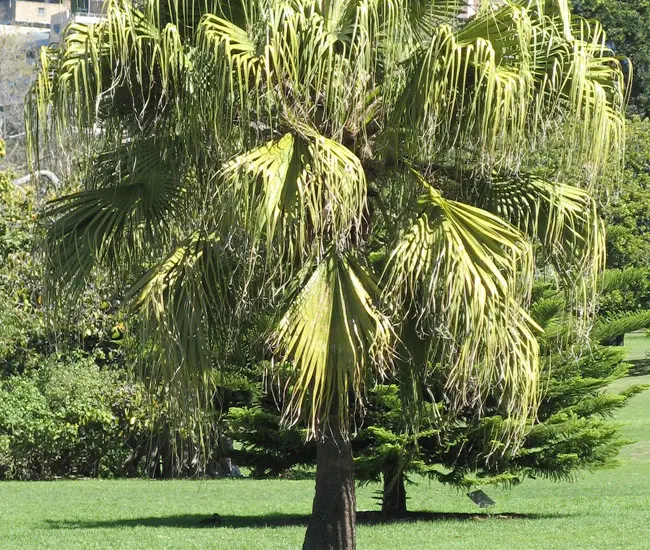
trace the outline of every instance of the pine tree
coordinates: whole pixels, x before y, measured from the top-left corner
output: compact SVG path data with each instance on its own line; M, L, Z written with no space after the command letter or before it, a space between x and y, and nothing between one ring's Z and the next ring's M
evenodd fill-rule
M431 380L427 385L431 391L422 416L436 419L427 427L414 433L407 431L403 416L404 405L397 379L368 391L366 409L353 443L357 479L362 483L383 482L379 499L385 515L398 516L406 513L406 486L410 474L420 475L455 487L467 489L484 485L517 485L527 478L545 477L556 481L570 480L581 470L615 466L620 449L628 442L622 435L619 424L610 417L646 386L634 385L617 394L606 390L612 382L627 375L630 365L624 361L624 350L620 347L601 345L628 331L630 327L649 326L649 312L620 313L598 317L589 341L578 343L564 314L566 307L564 297L549 284L537 284L531 314L546 331L539 344L546 352L543 364L544 388L536 422L530 425L522 445L513 452L494 453L495 445L506 438L508 427L507 417L495 398L481 413L470 408L452 412L444 403L444 382ZM228 415L229 434L242 444L231 456L238 464L249 467L254 477L289 476L291 469L315 464L315 445L305 442L305 430L281 428L278 400L267 393L245 407L233 408ZM604 292L612 292L624 284L625 277L605 275Z

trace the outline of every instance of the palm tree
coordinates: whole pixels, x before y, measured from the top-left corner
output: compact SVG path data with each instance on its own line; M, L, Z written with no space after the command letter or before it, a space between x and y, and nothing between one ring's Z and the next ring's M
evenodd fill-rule
M156 356L146 375L200 401L220 363L213 358L232 345L239 327L258 312L280 312L267 339L274 356L290 365L285 422L306 421L318 447L315 500L304 547L347 549L355 546L354 464L349 440L351 409L363 406L363 388L390 372L402 379L410 423L426 422L417 403L428 396L424 382L440 371L449 407L480 406L487 395L497 395L512 424L505 441L495 443L495 453L516 445L536 409L538 377L537 328L526 313L536 254L543 254L570 293L577 318L589 322L589 297L603 258L602 227L588 189L602 181L605 168L619 165L622 147L624 84L619 62L607 48L601 27L572 17L565 0L480 3L474 16L455 0L162 0L110 0L104 21L93 26L71 24L60 46L43 52L39 76L28 101L33 149L37 154L40 128L48 140L74 138L78 145L81 189L57 199L49 209L48 253L60 296L83 286L102 268L130 287L127 295L141 314L143 334ZM543 179L532 170L541 150L561 139L564 144L554 180ZM586 190L560 184L563 173L583 172Z

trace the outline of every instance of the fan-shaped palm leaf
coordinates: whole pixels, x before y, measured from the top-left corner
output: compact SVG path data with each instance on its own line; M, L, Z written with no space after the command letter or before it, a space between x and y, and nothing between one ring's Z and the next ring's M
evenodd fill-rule
M379 309L380 292L372 278L354 258L331 252L318 266L293 301L277 328L276 343L292 361L296 372L293 382L291 404L288 411L291 418L296 419L305 405L311 429L318 433L319 421L328 418L331 411L337 411L343 421L347 417L349 391L359 397L370 363L375 367L380 376L390 355L394 335L389 320Z
M489 188L485 204L486 208L515 225L541 243L554 264L560 277L564 278L565 287L574 290L581 287L584 291L576 293L585 307L588 296L592 296L596 278L604 265L604 228L594 200L587 192L576 187L546 180L532 175L520 175L495 180ZM592 287L590 292L586 292L586 286Z
M429 192L419 200L419 213L413 224L404 231L391 254L385 275L387 295L400 297L410 315L417 319L419 329L430 341L431 349L430 358L435 361L443 360L445 368L449 369L448 386L454 394L479 399L495 380L504 384L504 398L512 405L526 403L517 412L521 421L525 419L536 398L536 364L538 351L534 331L535 324L529 319L517 301L518 292L526 288L532 276L532 252L523 234L502 220L482 210L442 198L439 192L429 186ZM525 292L519 295L519 300L525 299Z
M348 241L354 229L359 226L365 205L366 191L365 175L358 158L342 145L312 132L307 135L286 134L281 138L237 157L225 165L221 172L226 188L225 195L221 200L224 209L235 207L234 216L255 235L266 237L268 255L272 258L273 245L280 248L280 258L288 250L291 257L304 254L309 249L323 250L325 243L332 240L342 242Z
M96 261L112 267L120 266L139 267L143 259L158 251L154 247L166 245L172 236L173 221L182 208L184 185L173 165L173 150L166 151L154 138L126 144L115 150L101 154L91 163L93 167L85 190L61 197L52 203L46 214L54 220L48 229L47 237L51 266L62 281L75 285L87 282Z

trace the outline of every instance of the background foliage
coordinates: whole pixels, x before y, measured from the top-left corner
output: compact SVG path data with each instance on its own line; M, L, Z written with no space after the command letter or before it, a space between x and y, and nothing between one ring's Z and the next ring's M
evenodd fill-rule
M601 22L607 33L608 40L610 45L617 55L628 57L632 60L634 77L630 92L630 113L650 116L650 24L650 3L646 0L572 0L573 8L575 12L589 19L595 19Z

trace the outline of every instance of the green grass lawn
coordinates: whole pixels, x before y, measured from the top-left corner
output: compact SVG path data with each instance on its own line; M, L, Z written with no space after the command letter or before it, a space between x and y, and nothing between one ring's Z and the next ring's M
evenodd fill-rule
M650 338L645 330L626 334L625 339L625 347L627 351L627 360L641 360L646 359L646 353L650 351Z
M235 480L204 481L89 480L83 481L25 482L0 482L0 549L191 549L260 550L299 548L303 539L305 517L310 511L313 488L312 481L269 481ZM461 493L425 481L409 489L409 509L447 513L446 519L378 525L359 525L358 544L359 549L501 549L505 550L570 549L649 549L650 542L650 391L637 396L619 416L628 436L638 441L625 449L619 469L582 474L575 483L557 484L543 480L529 481L510 491L487 489L488 494L498 503L491 509L492 517L487 518ZM363 487L358 492L359 510L374 509L373 493L378 487ZM200 527L199 520L216 512L222 515L224 522L222 527ZM650 383L650 375L617 381L618 389L630 383ZM506 514L523 515L514 519Z

